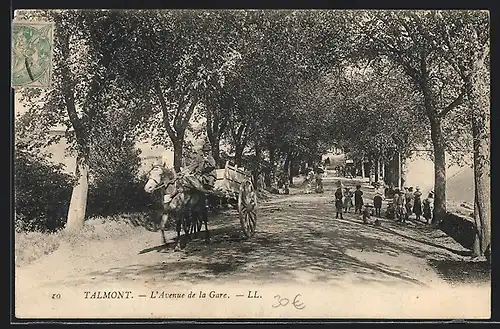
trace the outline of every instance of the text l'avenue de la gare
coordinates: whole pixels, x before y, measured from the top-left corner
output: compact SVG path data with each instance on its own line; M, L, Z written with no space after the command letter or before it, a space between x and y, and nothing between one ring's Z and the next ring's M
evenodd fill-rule
M241 294L231 295L227 293L214 290L204 291L173 292L158 290L152 290L147 293L135 293L132 291L127 291L113 290L111 291L99 290L97 291L84 291L84 299L92 299L101 300L106 299L110 300L121 299L146 298L151 299L206 299L204 298L213 299L227 299L231 297L256 298L263 298L257 291L250 291Z

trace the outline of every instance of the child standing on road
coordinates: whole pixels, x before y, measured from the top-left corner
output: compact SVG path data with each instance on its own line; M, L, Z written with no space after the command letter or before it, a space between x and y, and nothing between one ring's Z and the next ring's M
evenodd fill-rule
M343 208L343 201L342 203L343 195L342 188L340 187L338 187L335 193L335 202L336 214L336 218L339 218L339 213L340 215L340 219L343 219L343 214L342 216Z
M352 192L351 192L349 187L347 187L345 188L344 199L344 211L349 213L352 206Z
M357 184L359 185L356 185L356 190L354 193L355 209L355 213L360 213L362 212L363 200L363 196L362 198L363 193L361 190L361 185Z
M370 204L366 204L362 213L363 215L363 223L365 224L369 224L369 220L371 217L372 213L372 209Z

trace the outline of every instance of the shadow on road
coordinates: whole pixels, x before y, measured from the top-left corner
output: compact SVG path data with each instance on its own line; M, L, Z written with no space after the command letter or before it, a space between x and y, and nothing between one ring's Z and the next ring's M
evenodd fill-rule
M467 250L457 250L444 246L433 243L429 241L420 240L413 237L402 234L390 229L386 227L375 227L376 229L390 233L413 241L431 246L435 248L440 248L448 251L457 255L464 256L471 256L471 251Z
M481 261L477 262L464 260L430 260L429 262L433 268L435 268L439 275L445 280L453 284L458 284L456 283L464 284L491 283L491 271L490 264L485 261Z
M469 251L455 249L456 244L444 245L436 244L423 228L398 227L393 223L386 223L379 227L363 225L359 214L346 214L343 221L334 219L333 205L326 202L332 195L325 194L321 196L282 196L281 203L263 204L259 209L257 231L254 237L248 239L244 238L236 212L224 213L210 219L211 244L204 244L204 231L180 252L173 252L173 241L166 245L155 246L136 251L140 256L155 251L162 251L150 259L151 263L126 264L103 271L95 271L87 274L103 280L125 279L164 282L179 280L196 283L218 280L223 282L245 280L264 283L285 283L304 284L319 282L337 285L347 278L354 283L369 283L426 285L432 269L442 276L450 276L451 281L461 279L458 274L469 269L478 280L485 280L487 275L480 265L466 266L463 259ZM457 273L451 273L449 268L458 268ZM442 235L435 229L434 236Z
M149 265L133 265L115 268L89 274L107 279L119 278L124 279L153 278L157 280L180 280L196 283L215 279L254 280L265 282L331 282L342 276L348 275L356 282L383 282L396 281L416 285L426 284L413 277L404 270L405 264L394 265L384 263L383 259L376 261L360 259L349 254L350 249L359 252L382 254L384 258L394 258L396 264L398 255L402 253L412 254L418 257L429 256L429 250L421 247L422 243L411 245L413 241L404 237L405 243L389 241L376 231L366 232L358 226L335 222L327 218L315 222L299 221L290 222L289 214L284 216L280 213L272 219L275 227L272 231L268 230L259 232L252 239L245 239L238 230L239 226L233 224L211 230L212 240L210 245L205 245L202 238L190 242L183 251L174 254L173 243L163 246L158 246L142 250L141 254L150 251L163 251L165 256L163 262ZM388 234L399 235L387 229Z

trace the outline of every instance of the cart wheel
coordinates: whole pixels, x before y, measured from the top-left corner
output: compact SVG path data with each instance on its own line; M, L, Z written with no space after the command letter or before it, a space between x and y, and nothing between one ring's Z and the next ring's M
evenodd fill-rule
M249 238L253 236L255 232L257 217L256 213L257 201L256 192L250 180L241 183L238 198L238 209L240 217L240 222L245 235L245 236Z

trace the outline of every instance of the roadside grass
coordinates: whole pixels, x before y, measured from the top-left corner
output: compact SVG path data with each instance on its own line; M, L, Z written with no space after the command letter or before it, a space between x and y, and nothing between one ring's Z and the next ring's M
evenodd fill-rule
M51 253L58 249L60 244L60 231L52 233L30 232L15 232L15 243L14 247L15 263L17 267L28 264L43 256Z
M59 248L62 243L66 243L70 245L80 245L86 243L110 239L115 239L126 238L140 231L144 230L144 225L148 219L146 214L138 213L140 214L126 214L104 217L99 216L90 218L86 220L83 228L77 232L73 232L62 229L55 232L48 233L42 232L15 232L14 247L15 264L17 267L29 264L43 256L51 254Z

